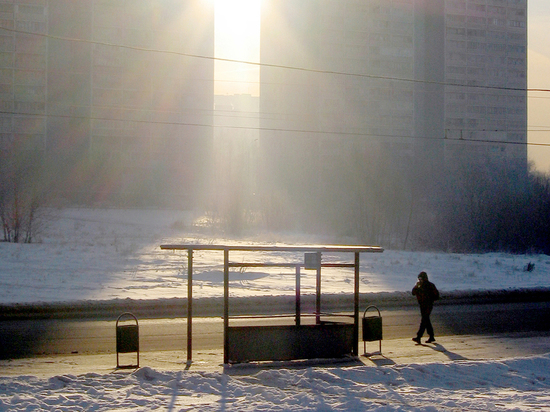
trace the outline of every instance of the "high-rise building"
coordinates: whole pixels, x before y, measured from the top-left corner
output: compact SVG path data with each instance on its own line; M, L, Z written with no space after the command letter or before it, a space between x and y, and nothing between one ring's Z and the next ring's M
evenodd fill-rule
M135 204L183 206L194 203L205 178L212 138L213 78L213 60L196 56L212 57L214 49L214 17L213 2L198 0L0 0L0 140L3 148L12 147L15 141L20 150L35 151L50 160L48 165L55 181L55 192L74 201L121 202Z
M465 157L492 164L499 161L512 162L525 169L527 158L527 9L526 0L507 0L465 1L447 0L445 4L445 41L443 69L445 77L445 126L446 136L450 141L446 142L445 149L446 164L450 166ZM465 144L460 140L468 140L470 144Z
M349 211L349 204L337 199L400 191L404 199L427 198L442 175L473 164L485 167L502 164L524 175L527 166L526 133L527 104L526 99L526 0L270 0L264 0L261 29L261 92L260 96L262 161L266 188L270 191L278 190L294 204L303 205L303 218L313 215L320 216L330 207L335 209L326 216ZM386 186L369 194L370 189L378 184ZM319 208L322 203L323 213L311 213ZM390 175L401 176L392 180Z

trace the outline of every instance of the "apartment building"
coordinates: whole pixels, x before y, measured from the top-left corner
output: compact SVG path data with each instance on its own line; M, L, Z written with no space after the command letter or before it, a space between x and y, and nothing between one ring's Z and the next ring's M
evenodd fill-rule
M43 153L56 180L56 192L73 201L181 206L192 203L204 181L212 139L213 73L213 61L192 56L214 56L214 12L212 3L199 0L0 0L0 131L3 148L19 141L18 147Z
M281 192L305 211L320 203L340 211L343 204L323 200L338 199L355 192L365 197L364 181L377 182L392 173L407 177L408 184L394 191L425 194L444 170L452 174L472 163L489 168L499 163L513 166L518 174L525 173L527 158L526 142L527 0L262 0L259 160L261 174L258 184L272 194ZM213 140L214 61L193 56L214 56L214 12L211 0L0 0L0 145L43 154L49 161L58 194L74 201L123 202L150 204L160 200L169 205L189 204L206 187Z
M261 61L270 65L261 67L260 110L262 114L261 145L263 149L267 187L284 190L293 198L310 199L311 205L326 195L332 199L361 190L361 182L349 183L354 180L380 182L380 175L402 173L402 191L409 191L408 197L427 195L444 172L454 173L473 164L489 168L499 163L511 168L519 175L525 174L527 161L526 138L527 105L526 101L527 39L526 0L308 0L297 2L289 0L265 0L263 8L261 34Z
M445 122L446 136L454 141L445 143L445 157L448 164L456 164L460 158L467 157L491 164L498 161L516 162L518 167L525 167L527 155L526 147L527 135L527 0L506 0L464 1L450 0L445 2L445 59L444 63L445 83ZM478 143L463 144L460 140L464 139Z

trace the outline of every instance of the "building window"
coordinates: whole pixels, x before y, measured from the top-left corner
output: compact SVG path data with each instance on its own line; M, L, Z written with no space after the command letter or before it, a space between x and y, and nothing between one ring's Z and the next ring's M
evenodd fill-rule
M521 21L510 20L509 23L509 27L520 28L525 28L525 22Z

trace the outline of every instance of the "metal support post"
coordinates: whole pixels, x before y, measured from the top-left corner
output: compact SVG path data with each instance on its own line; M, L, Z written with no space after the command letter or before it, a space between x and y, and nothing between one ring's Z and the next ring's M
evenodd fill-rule
M359 303L360 267L360 256L359 252L355 252L354 279L354 328L353 347L353 351L352 355L358 356L359 335Z
M316 285L316 324L320 324L321 304L321 259L322 257L321 252L317 252L317 262Z
M224 250L224 364L228 364L229 361L228 356L228 337L229 315L229 307L228 309L229 301L229 251L226 247Z
M296 265L296 286L295 290L296 296L296 325L300 327L301 321L301 303L300 298L301 300L300 283L300 266Z
M187 362L189 365L192 361L192 323L193 311L192 294L193 272L193 249L188 249L188 289L187 322Z

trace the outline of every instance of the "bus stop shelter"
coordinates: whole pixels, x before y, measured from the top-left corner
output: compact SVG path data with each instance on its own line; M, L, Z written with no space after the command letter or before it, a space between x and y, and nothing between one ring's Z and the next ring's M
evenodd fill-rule
M193 251L222 251L224 258L224 288L223 311L224 335L224 364L254 361L280 361L306 359L340 358L347 356L358 356L359 336L359 301L360 253L381 253L384 249L374 246L290 246L167 244L160 247L164 250L187 250L188 265L187 328L187 357L188 363L192 362L193 272ZM235 326L231 324L229 290L231 268L249 268L252 267L277 268L293 268L295 272L295 308L294 321L290 324L276 324ZM321 313L321 288L322 268L353 268L354 301L350 316ZM300 283L301 269L316 270L315 310L310 321L304 321L308 316L302 313ZM289 261L280 263L231 261L230 255L234 252L248 252L252 253L273 252L281 254L289 253ZM335 263L323 262L323 254L348 255L348 260Z

